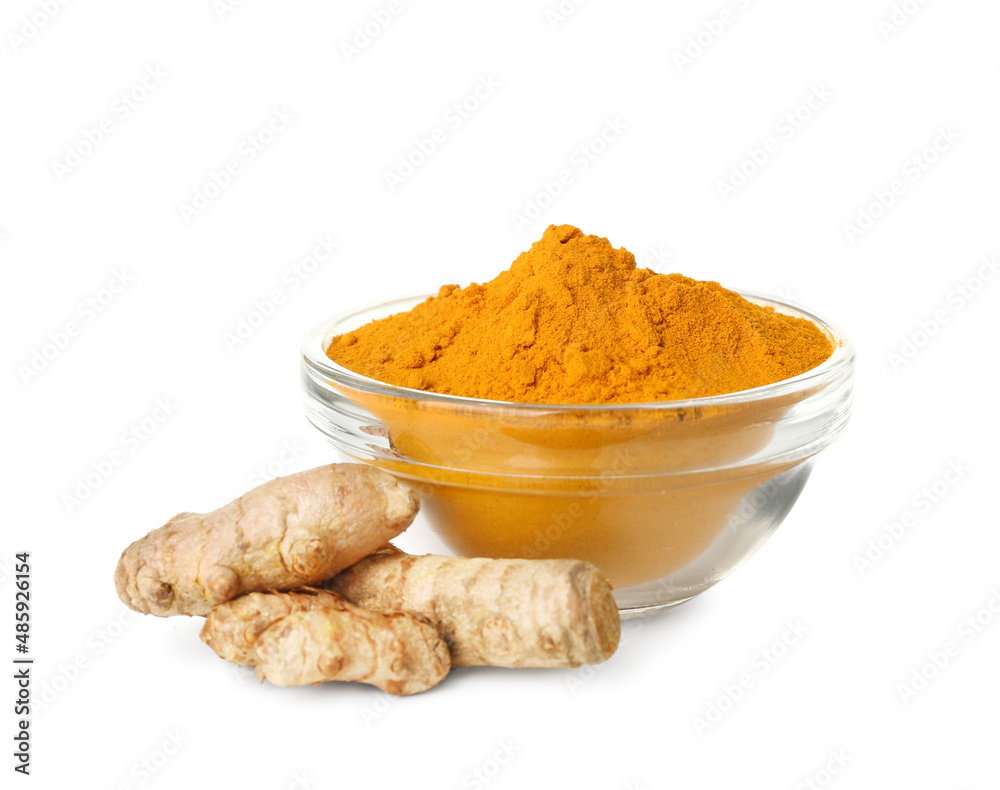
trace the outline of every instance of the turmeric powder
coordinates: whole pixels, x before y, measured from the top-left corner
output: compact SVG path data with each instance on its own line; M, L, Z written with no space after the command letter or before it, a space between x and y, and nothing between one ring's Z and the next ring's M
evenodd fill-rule
M609 404L666 401L724 394L769 384L798 375L822 363L833 351L832 343L815 323L752 303L715 282L698 281L678 274L663 275L637 266L633 254L569 225L551 226L511 267L489 282L461 288L449 284L410 311L384 318L333 339L326 354L348 369L389 384L453 395L501 401L561 404Z

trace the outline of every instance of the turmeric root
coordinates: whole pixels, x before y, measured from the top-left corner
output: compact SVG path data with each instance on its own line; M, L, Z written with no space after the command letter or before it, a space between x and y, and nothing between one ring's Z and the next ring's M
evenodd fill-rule
M280 686L292 686L329 681L357 681L374 685L391 694L405 695L427 690L442 680L450 670L450 658L447 646L433 627L413 615L402 613L380 614L356 607L334 593L323 591L288 593L252 593L217 607L207 618L200 637L220 656L236 663L255 666L258 678Z
M253 592L218 606L209 614L200 633L201 640L215 651L221 658L243 666L253 666L255 662L253 651L257 640L264 631L283 617L296 612L327 608L342 609L349 605L342 597L324 590L309 589L300 591L271 593Z
M453 666L490 665L504 667L569 667L603 662L615 652L620 638L620 619L610 586L593 565L575 560L459 559L432 555L412 556L388 545L338 574L324 585L357 605L377 611L407 611L424 618L438 629L451 651Z
M249 591L298 588L318 583L360 559L408 527L420 506L417 495L385 472L360 464L333 464L270 481L209 514L181 513L122 552L115 574L116 589L123 602L134 610L159 616L208 614L214 607Z
M393 695L407 695L424 691L436 685L448 674L450 663L449 649L434 627L412 615L401 612L381 614L353 607L342 611L324 608L297 612L283 618L263 632L255 644L256 676L281 687L332 681L356 681L373 685Z

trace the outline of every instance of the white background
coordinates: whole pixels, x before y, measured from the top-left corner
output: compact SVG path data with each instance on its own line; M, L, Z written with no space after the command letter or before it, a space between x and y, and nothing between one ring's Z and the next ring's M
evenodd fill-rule
M558 22L553 3L408 2L350 59L342 47L383 3L245 2L222 14L212 1L75 3L9 0L0 12L0 268L3 278L3 519L1 655L13 654L13 553L32 552L34 695L32 779L38 787L474 787L480 769L488 787L685 788L801 786L995 788L1000 621L1000 547L995 506L998 279L980 278L981 257L1000 253L1000 56L996 2L907 2L890 29L891 2L587 2ZM217 659L197 638L201 619L131 617L116 598L111 576L121 548L180 510L211 510L251 486L260 468L292 472L334 459L301 415L298 345L309 326L340 310L496 275L551 222L570 222L632 250L643 265L791 298L841 326L859 347L855 414L845 435L822 456L796 508L769 544L730 578L692 603L625 628L620 652L595 671L460 670L430 693L390 701L370 687L339 684L288 690L261 684ZM384 176L439 126L445 141L393 191ZM188 222L181 209L232 159L242 170ZM572 183L523 229L512 220L563 169ZM724 200L719 185L769 137L778 149ZM276 288L284 301L240 344L225 341ZM859 236L844 229L897 180L901 192ZM500 85L459 125L445 118L484 78ZM295 116L252 160L246 144L277 110ZM627 128L583 171L580 152L610 121ZM300 267L322 236L340 244L337 255L306 273ZM414 552L441 548L420 520L400 542ZM782 120L815 90L830 95L795 128ZM112 472L74 504L80 482L117 451ZM806 632L773 663L765 654L790 624ZM10 755L15 716L5 703L3 753ZM956 645L943 670L921 668L951 642ZM901 693L917 671L936 675L916 693ZM923 154L942 132L953 138L944 152ZM88 152L86 141L106 118L111 128ZM911 526L895 539L885 530L909 514ZM103 291L122 269L128 287ZM741 674L753 682L733 703Z

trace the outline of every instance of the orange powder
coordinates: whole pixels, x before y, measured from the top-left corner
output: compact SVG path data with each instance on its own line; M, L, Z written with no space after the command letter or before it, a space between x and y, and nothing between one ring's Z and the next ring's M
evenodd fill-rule
M408 312L396 314L334 339L326 353L345 368L393 385L467 397L527 403L578 404L612 404L663 401L717 395L757 387L792 377L821 364L834 350L826 335L812 322L756 305L714 282L697 281L678 274L663 275L636 266L633 254L569 225L550 226L539 241L492 281L463 288L451 285Z
M326 355L348 369L392 385L493 401L489 403L439 401L363 392L338 384L343 396L370 413L387 432L392 452L374 462L418 486L430 522L456 553L468 556L581 558L596 564L619 589L654 583L650 601L666 593L676 601L700 578L709 584L743 555L725 548L761 542L769 527L765 517L742 519L742 504L767 513L753 497L802 485L809 468L799 460L751 461L770 444L776 423L805 393L780 394L757 401L712 404L625 406L729 393L784 380L817 366L833 353L831 341L815 323L752 303L717 284L637 268L632 254L568 225L549 227L539 241L492 281L463 288L448 286L412 309L333 338ZM590 409L524 409L523 403L590 405Z

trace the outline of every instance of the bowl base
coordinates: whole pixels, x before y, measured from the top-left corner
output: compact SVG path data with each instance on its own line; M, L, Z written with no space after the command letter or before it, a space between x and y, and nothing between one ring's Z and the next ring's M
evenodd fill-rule
M621 618L626 619L641 617L687 601L709 589L756 552L784 519L797 499L813 467L810 459L771 479L748 494L736 509L729 523L707 550L693 562L669 575L656 581L613 590Z
M621 620L628 620L635 619L657 613L667 609L675 607L693 599L697 595L693 595L689 597L675 600L664 603L642 606L631 606L619 607L619 612Z

